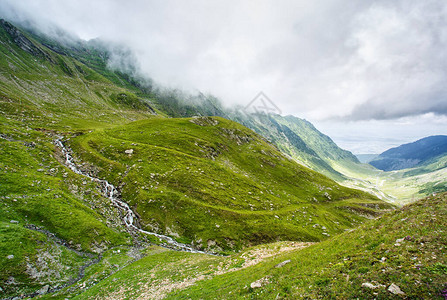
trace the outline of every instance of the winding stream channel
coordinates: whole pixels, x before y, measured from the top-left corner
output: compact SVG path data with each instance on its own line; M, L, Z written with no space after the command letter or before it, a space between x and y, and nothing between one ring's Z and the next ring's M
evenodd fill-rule
M145 234L157 237L165 242L169 247L168 248L179 251L207 254L214 254L198 250L189 245L183 244L176 241L171 237L144 230L138 227L135 222L137 218L135 214L127 203L126 203L119 198L119 193L116 187L105 179L101 179L94 177L87 173L80 170L75 163L72 155L71 154L71 150L67 149L64 144L60 139L56 139L53 143L60 148L65 159L65 165L75 173L86 177L95 182L99 183L101 186L101 190L106 197L111 201L114 206L123 211L123 220L125 224L129 229Z

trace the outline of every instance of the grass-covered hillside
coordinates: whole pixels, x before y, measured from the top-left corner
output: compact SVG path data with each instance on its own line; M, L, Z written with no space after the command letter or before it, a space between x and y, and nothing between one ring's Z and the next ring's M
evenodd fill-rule
M54 52L46 48L9 23L0 20L0 229L0 298L34 293L42 289L57 288L69 283L81 275L83 269L95 261L103 251L121 245L131 245L131 239L121 222L119 212L100 192L97 185L87 181L64 166L62 157L54 145L57 134L74 130L83 130L113 125L147 117L155 113L146 101L119 87L74 59Z
M333 181L296 163L282 154L252 131L238 124L222 118L205 117L184 119L170 119L154 117L147 120L130 123L126 125L98 131L71 139L70 145L80 161L90 163L92 171L99 177L106 178L121 188L122 198L131 205L140 217L141 224L147 229L176 237L181 241L212 251L239 249L244 246L282 240L317 241L353 226L366 217L375 215L387 205L368 194L340 186Z
M32 293L49 284L53 287L59 286L78 276L80 269L94 259L104 250L114 246L130 244L130 238L121 224L118 212L99 192L95 185L72 173L58 160L53 143L54 138L51 133L26 127L21 123L0 116L0 232L0 277L1 297Z
M293 243L279 243L252 248L243 253L227 257L211 257L206 255L169 252L155 248L150 250L150 255L116 273L81 295L75 299L122 299L126 298L157 299L353 299L445 299L447 292L447 258L445 254L447 245L447 194L425 199L387 214L378 219L369 221L355 229L314 245ZM165 262L162 266L159 261Z
M403 145L386 151L370 163L381 169L392 170L388 172L379 172L381 188L391 194L394 193L396 198L408 201L414 201L421 197L435 193L441 193L447 191L447 136L432 136L417 141L413 143Z
M359 165L353 164L340 164L335 168L342 173L347 175L350 179L344 182L344 185L372 192L380 198L389 200L399 205L415 201L419 199L435 193L447 192L447 156L444 152L447 150L444 136L435 136L426 138L413 143L403 145L386 151L370 163L377 163L387 169L399 168L396 170L383 171L366 164Z

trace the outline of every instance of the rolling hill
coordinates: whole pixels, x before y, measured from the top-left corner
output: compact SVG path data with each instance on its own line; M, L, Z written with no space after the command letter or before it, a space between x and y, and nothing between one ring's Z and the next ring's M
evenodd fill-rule
M153 118L72 138L69 143L80 161L93 165L98 177L105 178L117 185L122 185L121 194L140 216L143 227L182 238L200 249L239 249L244 246L280 240L316 241L350 227L367 215L374 216L378 208L386 208L387 205L365 193L345 188L317 173L299 165L282 154L256 134L240 125L222 118L201 117L189 119ZM131 155L126 154L125 150L133 150Z

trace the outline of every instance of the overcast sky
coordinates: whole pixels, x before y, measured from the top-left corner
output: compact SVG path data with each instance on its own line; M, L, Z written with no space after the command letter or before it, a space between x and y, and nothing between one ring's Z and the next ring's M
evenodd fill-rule
M356 153L377 153L396 145L434 134L447 134L447 0L411 0L355 1L351 0L239 1L221 1L71 0L1 0L0 14L12 20L31 19L43 26L53 23L87 40L96 37L125 44L133 50L143 72L162 85L200 91L216 95L227 105L249 103L261 90L285 113L308 119L343 147Z

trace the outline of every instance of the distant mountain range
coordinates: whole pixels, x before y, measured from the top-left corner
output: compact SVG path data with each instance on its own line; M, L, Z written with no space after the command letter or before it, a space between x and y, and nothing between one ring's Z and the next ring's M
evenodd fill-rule
M380 170L387 171L399 170L421 166L431 161L436 158L447 154L447 136L440 135L423 138L415 142L406 144L387 150L371 161L369 163Z

